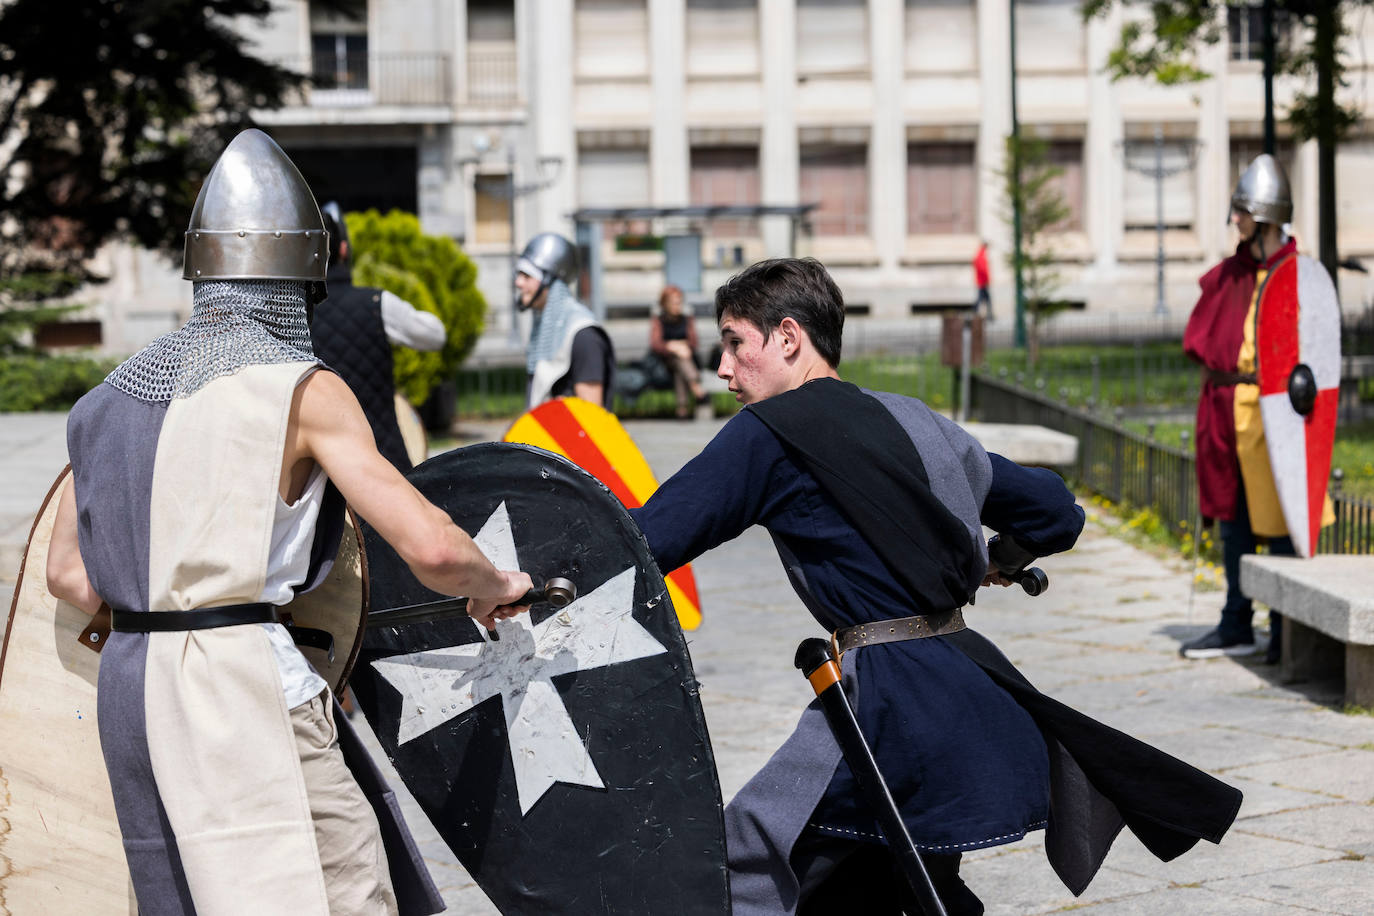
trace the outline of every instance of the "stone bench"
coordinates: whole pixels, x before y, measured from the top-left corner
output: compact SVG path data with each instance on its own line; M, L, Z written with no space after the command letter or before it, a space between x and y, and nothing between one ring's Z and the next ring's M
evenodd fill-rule
M1077 461L1078 439L1074 436L1036 425L1022 424L967 422L961 425L988 451L993 452L1022 465L1057 468L1073 465Z
M1308 559L1250 554L1242 558L1240 587L1245 595L1263 603L1284 615L1280 673L1286 683L1341 675L1344 679L1346 703L1374 709L1374 556L1321 555Z

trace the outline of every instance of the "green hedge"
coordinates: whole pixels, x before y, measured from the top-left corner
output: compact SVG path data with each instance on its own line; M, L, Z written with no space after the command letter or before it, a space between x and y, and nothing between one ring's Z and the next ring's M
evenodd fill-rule
M475 346L483 328L487 303L476 285L477 267L451 238L425 235L416 216L395 209L382 216L376 209L345 214L353 252L354 280L358 285L380 287L441 318L449 335L444 349L436 354L425 354L401 347L395 348L395 368L397 387L415 406L422 404L436 384L453 376Z
M0 412L66 411L90 389L101 383L118 361L111 359L96 359L80 356L51 356L40 354L23 353L9 355L0 360Z

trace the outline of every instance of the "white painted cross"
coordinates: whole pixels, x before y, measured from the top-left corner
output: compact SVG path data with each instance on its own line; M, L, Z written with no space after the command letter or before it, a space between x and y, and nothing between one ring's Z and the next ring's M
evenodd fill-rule
M403 695L397 743L403 745L497 695L501 697L522 815L557 781L600 788L603 783L551 679L556 676L664 653L666 649L632 617L636 567L630 567L536 626L527 613L498 624L500 639L389 657L372 663L377 672ZM473 540L499 569L519 569L509 514L503 501Z

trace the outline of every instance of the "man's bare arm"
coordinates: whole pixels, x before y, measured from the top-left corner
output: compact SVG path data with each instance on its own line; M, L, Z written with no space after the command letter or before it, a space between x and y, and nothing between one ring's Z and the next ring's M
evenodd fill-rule
M598 405L602 403L604 388L603 384L595 382L575 382L573 386L573 392L575 396L582 399Z
M93 616L104 602L91 585L79 549L74 485L69 482L60 499L50 540L46 571L47 585L50 593Z
M470 596L469 614L484 624L513 615L514 609L494 610L517 601L531 586L529 576L519 571L499 571L445 512L427 501L377 449L372 431L353 393L336 374L319 370L297 388L287 446L287 460L316 459L355 511L379 532L426 587L443 594Z

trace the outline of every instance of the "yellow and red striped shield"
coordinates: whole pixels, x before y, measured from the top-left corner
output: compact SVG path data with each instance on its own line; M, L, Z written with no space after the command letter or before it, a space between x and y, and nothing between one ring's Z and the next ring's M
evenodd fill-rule
M601 481L628 508L638 508L657 490L658 483L643 455L615 416L600 406L575 397L566 397L543 403L521 415L505 434L503 441L526 444L545 449L565 457ZM694 630L700 625L702 617L699 597L692 569L690 563L665 575L665 582L682 630Z

